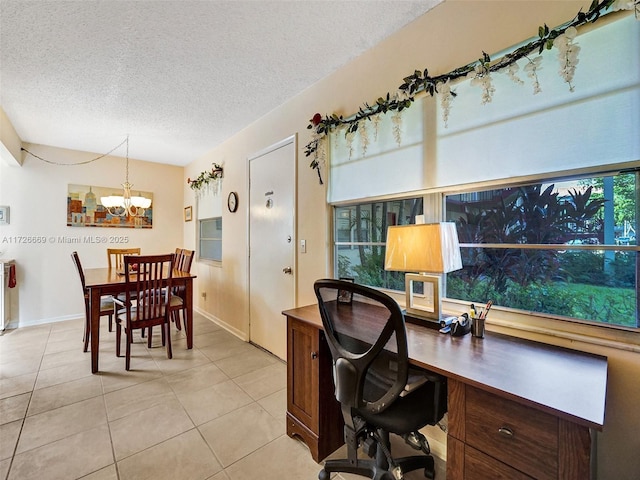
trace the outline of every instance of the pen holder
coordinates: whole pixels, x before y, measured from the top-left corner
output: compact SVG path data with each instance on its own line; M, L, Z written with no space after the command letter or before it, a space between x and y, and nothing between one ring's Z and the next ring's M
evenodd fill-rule
M484 337L485 325L485 320L483 319L478 318L474 318L473 321L471 328L471 332L473 337L482 338Z

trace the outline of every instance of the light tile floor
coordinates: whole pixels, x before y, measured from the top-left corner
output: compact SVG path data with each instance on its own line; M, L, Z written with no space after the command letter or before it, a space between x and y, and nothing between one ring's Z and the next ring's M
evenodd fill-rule
M90 374L90 354L82 352L83 320L76 320L6 331L0 338L0 479L11 480L46 479L129 480L183 480L316 479L320 466L313 461L306 446L285 434L286 392L286 365L279 359L237 338L204 317L194 314L194 348L187 351L184 333L172 329L173 359L169 360L156 331L152 349L146 348L146 339L138 339L132 348L131 371L125 372L123 357L115 358L115 334L102 327L100 334L100 374ZM335 480L349 480L359 478L352 475L337 475ZM445 479L441 465L437 478ZM404 478L425 478L415 473Z

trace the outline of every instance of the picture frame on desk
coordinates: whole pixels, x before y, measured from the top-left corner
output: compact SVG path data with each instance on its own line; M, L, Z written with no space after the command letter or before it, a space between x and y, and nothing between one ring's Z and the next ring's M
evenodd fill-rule
M351 305L353 301L353 292L348 291L344 290L338 290L337 299L337 303L340 304ZM340 277L339 280L354 283L354 278Z

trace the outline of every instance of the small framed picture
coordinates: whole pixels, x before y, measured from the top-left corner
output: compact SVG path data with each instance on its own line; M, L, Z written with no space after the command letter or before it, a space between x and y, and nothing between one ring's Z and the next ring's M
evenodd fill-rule
M191 221L192 219L192 206L189 206L184 208L184 221L187 222Z
M337 297L337 302L340 304L352 304L353 298L353 292L346 290L338 290ZM354 279L352 278L340 277L340 280L349 282L353 283Z
M0 206L0 225L5 225L9 224L9 206Z

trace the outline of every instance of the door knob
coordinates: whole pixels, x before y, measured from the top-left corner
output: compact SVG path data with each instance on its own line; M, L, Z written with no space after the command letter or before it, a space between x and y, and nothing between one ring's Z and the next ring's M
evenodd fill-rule
M286 267L284 268L283 269L283 273L288 274L292 274L292 268L290 267Z

